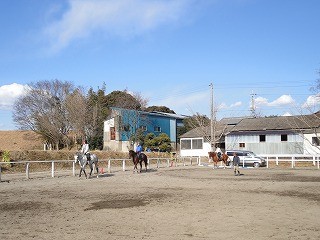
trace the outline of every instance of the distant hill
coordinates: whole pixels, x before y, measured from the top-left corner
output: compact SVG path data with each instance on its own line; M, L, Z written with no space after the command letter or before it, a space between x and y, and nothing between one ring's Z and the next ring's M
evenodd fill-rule
M0 150L31 150L42 150L43 148L43 141L40 136L32 131L12 130L8 130L10 131L0 131Z

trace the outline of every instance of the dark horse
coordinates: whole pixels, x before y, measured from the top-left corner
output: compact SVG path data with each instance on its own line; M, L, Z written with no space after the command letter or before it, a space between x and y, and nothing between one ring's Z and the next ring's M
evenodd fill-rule
M147 167L148 161L147 157L144 153L140 153L139 156L138 156L136 152L132 150L129 150L129 157L132 158L134 164L134 168L133 171L137 170L138 172L137 165L139 162L140 166L140 173L142 170L142 162L144 162L146 170L147 173Z
M79 178L81 177L81 173L84 172L85 177L88 178L85 170L85 166L88 164L90 168L91 171L90 172L89 177L91 177L93 170L93 163L95 166L97 175L97 179L99 177L98 164L98 157L94 154L90 154L90 160L87 160L87 156L82 154L78 152L74 155L75 163L79 162L80 168Z
M209 159L211 158L212 159L214 163L214 167L213 168L217 167L217 163L220 161L223 161L224 163L224 169L227 165L228 161L229 158L227 154L223 153L222 154L220 158L218 156L216 152L209 152L208 151Z

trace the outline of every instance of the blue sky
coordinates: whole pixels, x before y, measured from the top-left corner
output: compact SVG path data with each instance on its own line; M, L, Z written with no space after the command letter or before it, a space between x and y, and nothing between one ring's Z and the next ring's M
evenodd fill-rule
M263 116L293 114L307 106L314 110L320 106L314 101L318 93L310 91L310 87L314 86L320 69L320 1L316 0L73 0L0 0L0 25L1 29L0 48L0 130L16 129L12 119L12 107L14 102L23 92L23 87L31 82L56 79L70 81L87 89L91 87L98 89L105 81L107 92L126 89L131 92L138 92L149 100L149 105L165 105L180 114L191 115L196 112L210 116L210 82L214 85L214 103L218 109L217 118L250 115L251 94L254 93L256 111Z

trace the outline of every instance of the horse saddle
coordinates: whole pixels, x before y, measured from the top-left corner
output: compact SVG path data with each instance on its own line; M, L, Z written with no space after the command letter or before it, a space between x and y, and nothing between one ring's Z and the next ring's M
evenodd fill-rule
M91 159L91 154L89 153L87 153L85 154L87 161L90 161Z

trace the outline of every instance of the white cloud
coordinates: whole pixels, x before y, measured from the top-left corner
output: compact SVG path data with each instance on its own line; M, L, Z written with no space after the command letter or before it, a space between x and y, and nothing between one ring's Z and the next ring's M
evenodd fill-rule
M236 107L238 107L242 105L242 102L240 101L237 102L230 105L231 108Z
M290 95L282 95L277 99L271 102L268 101L268 99L261 97L257 97L255 100L255 102L256 106L260 106L277 107L286 105L290 105L294 104L295 101L294 100Z
M302 106L304 108L313 108L320 105L320 94L316 94L318 95L312 95L308 97L306 101Z
M255 98L255 104L258 106L263 106L268 105L268 99L262 97L259 97Z
M292 116L292 114L288 112L284 112L286 113L282 114L282 116Z
M289 95L283 95L274 101L268 104L268 106L277 107L277 106L290 105L294 103L295 102L293 98Z
M24 94L26 86L20 84L14 83L13 84L0 86L0 109L5 110L11 109L14 103L17 98Z
M95 0L69 0L69 4L70 8L64 13L60 19L52 23L45 29L45 33L52 41L52 46L53 50L57 51L67 46L76 39L84 38L96 31L101 31L109 35L114 35L124 37L133 36L155 28L160 25L179 21L195 0L173 0L169 1L149 0L111 0L107 1Z

